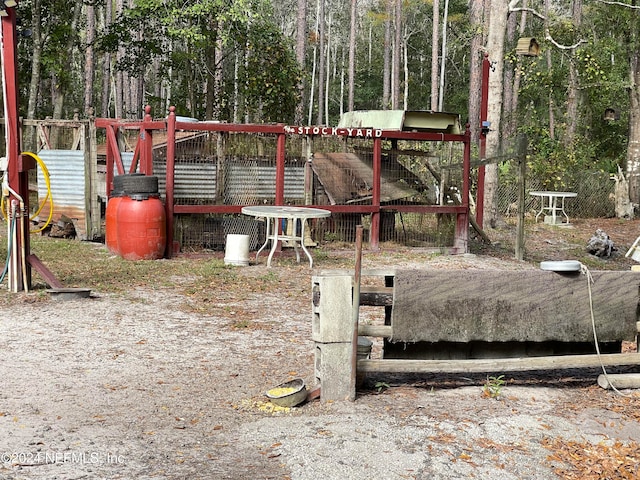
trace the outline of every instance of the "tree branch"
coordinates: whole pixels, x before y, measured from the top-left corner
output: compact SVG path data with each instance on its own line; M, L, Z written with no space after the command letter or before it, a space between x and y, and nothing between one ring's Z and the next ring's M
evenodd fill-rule
M564 50L572 50L584 43L589 43L585 40L581 39L575 44L570 46L559 44L550 34L548 26L547 17L534 9L526 7L519 7L517 6L520 0L511 0L509 4L509 12L520 12L524 11L532 14L545 22L545 39L555 46L556 48ZM606 3L619 3L617 2L610 2L606 0L597 0ZM621 5L630 6L625 4Z
M621 2L616 1L602 0L595 0L601 3L609 5L613 5L625 7L633 9L640 9L640 5L632 5Z

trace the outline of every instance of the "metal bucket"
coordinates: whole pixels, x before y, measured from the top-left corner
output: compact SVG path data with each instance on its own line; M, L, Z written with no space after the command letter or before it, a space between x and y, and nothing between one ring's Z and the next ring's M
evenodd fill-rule
M249 235L235 234L228 234L226 241L224 263L227 264L239 266L245 266L249 265Z

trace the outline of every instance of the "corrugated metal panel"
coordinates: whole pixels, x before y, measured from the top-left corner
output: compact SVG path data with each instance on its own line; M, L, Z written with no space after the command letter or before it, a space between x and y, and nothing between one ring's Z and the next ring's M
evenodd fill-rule
M225 191L225 203L238 205L251 204L258 201L275 199L276 166L252 160L240 163L230 163ZM286 166L284 180L284 197L288 200L298 200L304 198L304 167Z
M225 199L225 204L238 205L252 204L258 202L275 200L275 189L276 169L275 165L261 160L243 160L226 163L224 167L226 180L224 185ZM211 204L215 202L217 193L218 177L217 164L212 162L199 162L195 163L176 163L175 168L175 185L174 196L178 203L183 204L200 203ZM285 169L284 188L284 195L286 200L291 201L304 199L304 165L294 166L287 165ZM158 176L160 194L164 196L166 192L166 164L159 162L154 162L154 174Z
M85 180L85 152L77 150L41 150L38 154L46 166L49 173L52 197L54 205L53 220L58 221L62 215L74 220L77 236L82 239L86 238L88 224L87 219L85 193L86 189ZM45 201L47 194L46 184L42 170L38 167L38 198L41 203ZM49 214L49 203L47 202L40 215L40 220L46 220Z
M214 201L216 197L217 169L215 163L207 162L189 164L179 163L175 165L174 199L179 200L201 200ZM158 176L159 191L162 196L166 196L166 164L158 162L153 164L154 174Z

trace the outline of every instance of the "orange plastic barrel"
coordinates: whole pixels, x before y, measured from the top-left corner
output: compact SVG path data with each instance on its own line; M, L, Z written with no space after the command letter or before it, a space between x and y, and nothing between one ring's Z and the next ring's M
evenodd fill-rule
M157 196L145 195L126 195L121 198L117 208L117 242L118 254L123 258L129 260L143 260L158 259L163 257L166 244L166 217L163 203Z
M118 206L123 196L113 196L108 199L105 215L105 244L107 248L111 253L118 254L117 231L117 214Z

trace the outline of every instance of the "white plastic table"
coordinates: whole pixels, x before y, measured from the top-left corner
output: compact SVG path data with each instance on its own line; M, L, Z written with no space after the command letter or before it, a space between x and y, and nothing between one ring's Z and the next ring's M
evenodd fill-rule
M272 258L276 250L279 241L288 241L292 242L296 254L297 262L300 262L300 256L297 245L299 242L310 263L310 268L313 268L313 260L304 243L306 220L314 218L323 218L331 216L331 212L327 210L317 208L301 207L279 206L250 206L241 208L242 213L248 215L256 217L264 217L266 220L266 238L264 243L256 253L256 261L261 252L271 239L272 243L266 266L270 267ZM279 233L281 219L291 219L294 223L291 234ZM297 234L297 220L301 220L301 228L300 235Z
M529 195L541 197L541 208L535 217L536 223L539 216L546 211L552 216L552 224L555 225L558 214L564 215L567 225L569 222L569 218L564 209L565 201L566 198L573 198L577 196L577 192L547 191L531 191ZM558 207L558 199L561 199L560 205Z

